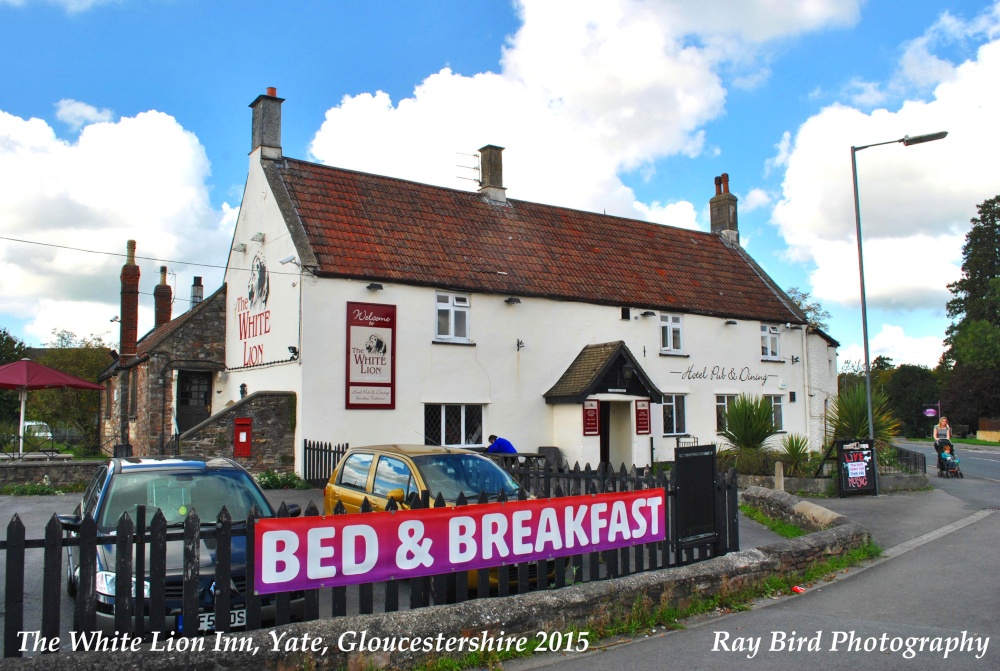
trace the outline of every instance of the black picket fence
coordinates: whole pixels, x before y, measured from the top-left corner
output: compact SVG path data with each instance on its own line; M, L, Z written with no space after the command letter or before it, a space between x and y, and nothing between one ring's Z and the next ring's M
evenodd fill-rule
M19 633L31 629L50 642L61 632L60 601L66 573L63 562L67 546L73 548L80 569L72 627L75 632L94 632L99 607L114 618L113 630L149 639L153 635L197 636L208 631L229 632L232 627L249 630L303 620L380 612L516 594L617 577L701 561L739 549L736 472L716 473L714 447L682 448L671 474L651 474L642 469L543 468L538 464L511 471L539 498L663 488L665 540L606 551L427 577L327 588L321 613L321 589L260 596L251 588L256 558L248 541L245 566L232 564L233 538L254 539L256 514L234 524L225 508L213 525L203 525L194 509L187 514L182 531L168 528L159 509L147 525L145 507L138 508L135 521L124 513L114 533L102 533L89 515L75 534L65 534L57 517L50 519L42 539L26 539L25 528L16 514L0 547L6 554L4 657L21 657ZM27 550L43 549L42 622L24 626L24 569ZM114 606L96 594L96 554L100 545L116 546ZM167 543L183 543L183 580L170 580L167 569ZM210 576L200 575L202 540L215 550L215 566ZM426 492L411 504L411 509L446 506L444 498ZM205 589L211 590L211 614L205 614ZM169 625L179 613L182 624L177 632ZM314 517L320 512L312 503L303 514ZM486 502L485 495L477 501L458 500L457 505ZM282 503L277 516L288 516L288 508ZM149 593L132 587L149 582ZM526 499L530 493L523 487L517 498ZM371 511L366 499L361 513Z
M303 479L314 487L319 488L325 487L336 465L346 452L349 446L348 444L335 444L309 440L303 440Z

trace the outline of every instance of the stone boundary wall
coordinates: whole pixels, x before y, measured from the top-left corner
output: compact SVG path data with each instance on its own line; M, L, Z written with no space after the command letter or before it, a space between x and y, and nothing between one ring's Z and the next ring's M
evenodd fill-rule
M784 481L784 491L819 496L838 496L838 485L836 480L831 478L794 478L785 476ZM879 475L879 493L885 493L917 490L929 487L930 483L926 474L907 475L903 474ZM738 482L741 490L748 487L755 486L774 489L774 476L764 476L739 475Z
M213 416L181 435L181 455L214 456L232 457L251 473L258 474L266 470L285 472L294 472L294 442L296 415L296 394L292 392L277 392L270 391L253 393ZM251 453L250 458L234 457L234 419L238 418L252 418Z
M85 484L90 481L101 462L97 461L61 461L28 460L8 463L0 463L0 485L17 484L42 483L47 474L51 486L57 488L73 485L81 482Z
M292 669L363 671L370 668L409 669L446 654L436 652L343 652L338 646L338 640L359 642L362 631L368 639L393 637L434 641L458 637L500 636L525 636L532 639L538 631L567 633L573 628L586 629L627 616L638 604L652 608L664 605L683 607L696 597L705 597L750 585L776 573L798 570L813 562L857 548L871 540L868 531L844 517L784 493L753 487L742 494L744 501L779 517L795 519L798 525L821 529L808 535L682 567L640 573L615 580L587 583L555 590L384 614L334 618L233 635L260 647L256 655L245 652L220 653L211 650L215 638L205 639L206 651L181 653L161 652L72 653L0 662L0 669L48 669L56 658L61 669L98 669L112 671L139 668L149 671L196 668L200 671L220 670L277 671ZM302 642L305 636L322 638L321 648L328 645L326 654L273 650L273 635Z

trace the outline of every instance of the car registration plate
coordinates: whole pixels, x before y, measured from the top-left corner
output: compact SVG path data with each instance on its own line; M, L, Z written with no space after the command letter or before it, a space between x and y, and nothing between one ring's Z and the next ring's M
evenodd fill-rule
M216 617L214 612L199 613L199 631L215 630L215 625ZM230 611L230 627L246 627L246 610L245 609L235 609ZM182 626L182 621L179 616L177 627L179 631L183 631Z

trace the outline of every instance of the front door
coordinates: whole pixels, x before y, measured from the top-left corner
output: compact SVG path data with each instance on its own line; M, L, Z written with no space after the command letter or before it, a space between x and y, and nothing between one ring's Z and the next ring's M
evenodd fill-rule
M610 463L611 425L611 403L607 401L600 401L599 406L600 420L599 418L600 436L600 463Z
M180 371L178 377L177 418L178 431L182 433L195 426L208 418L211 413L210 399L211 385L211 373L190 372Z

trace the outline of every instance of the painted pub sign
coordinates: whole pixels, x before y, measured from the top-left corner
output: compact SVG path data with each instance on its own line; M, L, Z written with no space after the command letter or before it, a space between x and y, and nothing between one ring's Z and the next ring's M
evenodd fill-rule
M346 409L394 409L395 395L395 353L396 307L392 305L347 302Z

